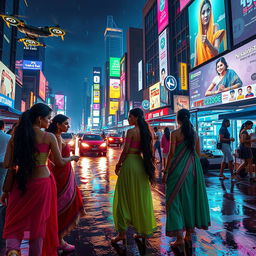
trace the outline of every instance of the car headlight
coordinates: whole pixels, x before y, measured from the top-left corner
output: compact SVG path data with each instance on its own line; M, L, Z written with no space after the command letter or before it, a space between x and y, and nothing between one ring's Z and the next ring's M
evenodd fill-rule
M107 145L105 142L101 144L100 147L106 147Z
M87 143L82 142L81 145L83 145L81 146L86 148L90 147Z
M67 143L71 146L74 146L75 142L72 140Z
M113 138L109 138L109 141L113 141L114 139Z

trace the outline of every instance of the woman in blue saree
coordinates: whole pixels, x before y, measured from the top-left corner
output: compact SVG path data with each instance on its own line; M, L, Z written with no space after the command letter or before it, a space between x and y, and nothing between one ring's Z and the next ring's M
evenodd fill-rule
M235 89L241 87L243 83L235 71L231 69L228 69L228 65L224 57L222 57L216 61L216 70L218 75L214 78L212 82L208 88L205 94L205 96L209 96Z
M166 235L172 237L176 237L176 241L172 245L172 249L178 249L181 254L185 249L185 244L192 249L191 233L193 233L195 227L201 229L207 229L210 224L210 218L207 194L206 193L204 178L199 156L200 152L200 145L198 136L197 136L189 119L190 115L189 111L185 109L180 109L177 114L177 121L180 127L171 133L171 145L166 168L164 174L163 181L166 185L166 213L167 217L166 222ZM183 237L183 232L186 231L185 237Z

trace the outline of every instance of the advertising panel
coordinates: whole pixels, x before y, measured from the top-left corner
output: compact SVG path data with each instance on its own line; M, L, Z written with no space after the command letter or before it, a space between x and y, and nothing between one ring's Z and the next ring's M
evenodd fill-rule
M157 9L158 27L158 33L160 34L168 24L169 20L168 9L168 0L157 0Z
M15 93L15 74L13 74L0 60L0 82L1 80L0 89L0 104L9 105L7 106L14 107Z
M234 43L235 45L247 39L256 34L255 28L256 24L256 0L244 0L236 1L232 0L231 2L232 10L232 15L233 35Z
M110 60L109 65L110 63L109 71L110 73L110 77L120 77L120 58L115 58L111 57Z
M93 103L100 103L100 91L93 91Z
M93 104L93 110L100 110L100 104Z
M225 4L225 0L209 0L209 3L202 0L195 0L189 7L189 22L190 44L190 58L191 68L195 67L216 56L226 50L227 50L227 30L226 23Z
M110 79L110 93L109 91L110 96L108 96L112 99L120 99L120 79Z
M161 106L160 103L160 83L155 83L157 84L152 85L149 89L150 108L150 110L152 110L160 107Z
M100 111L98 110L93 110L93 116L100 116Z
M93 87L94 90L100 90L100 84L94 84Z
M43 62L39 61L23 60L23 69L26 70L42 70L42 63Z
M174 95L174 113L176 113L181 109L189 109L189 96L179 95Z
M23 85L23 60L16 60L15 65L15 70L16 80L18 84L19 82L19 85Z
M47 82L45 77L43 73L41 72L43 71L40 71L40 75L39 86L39 97L43 100L45 101L46 93L46 84Z
M181 11L189 4L191 0L180 0L180 11Z
M25 112L26 110L26 102L22 100L21 101L21 112Z
M256 71L255 67L256 59L256 40L255 40L225 55L219 59L208 64L190 73L189 76L190 103L192 108L209 106L234 101L244 100L255 96L256 94L255 88L256 82Z
M180 63L180 78L181 88L179 89L184 90L188 90L188 86L187 71L187 64L185 63Z
M119 102L110 101L109 104L109 115L115 115L118 110L119 106Z
M142 59L138 64L138 91L141 91L143 88L143 74L142 63Z
M164 81L168 73L168 59L167 40L167 29L165 29L159 36L159 67L160 87L160 102L161 106L164 106L168 104L168 91L165 86Z
M120 113L122 116L125 112L125 108L126 92L126 54L121 60L120 66L121 70L120 83L120 94L121 92L120 99Z
M65 108L65 96L63 95L56 94L55 97L55 105L56 105L58 110L64 110Z
M150 112L151 113L147 113L146 112L145 117L146 120L150 119L164 116L169 114L169 108L165 108L158 110Z

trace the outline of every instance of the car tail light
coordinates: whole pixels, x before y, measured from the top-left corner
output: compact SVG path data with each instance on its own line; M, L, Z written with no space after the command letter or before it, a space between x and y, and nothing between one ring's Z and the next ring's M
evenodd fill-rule
M74 146L75 142L72 140L67 143L71 146Z
M120 138L120 142L123 142L123 138Z
M105 142L101 144L100 147L106 147L107 145Z
M87 143L82 142L81 145L83 145L81 146L86 148L90 147Z

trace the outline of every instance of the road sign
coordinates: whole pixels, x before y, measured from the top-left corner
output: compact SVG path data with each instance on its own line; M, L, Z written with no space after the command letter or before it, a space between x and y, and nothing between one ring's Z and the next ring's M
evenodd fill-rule
M175 77L170 75L166 77L164 82L165 86L168 90L173 91L177 88L177 81Z

